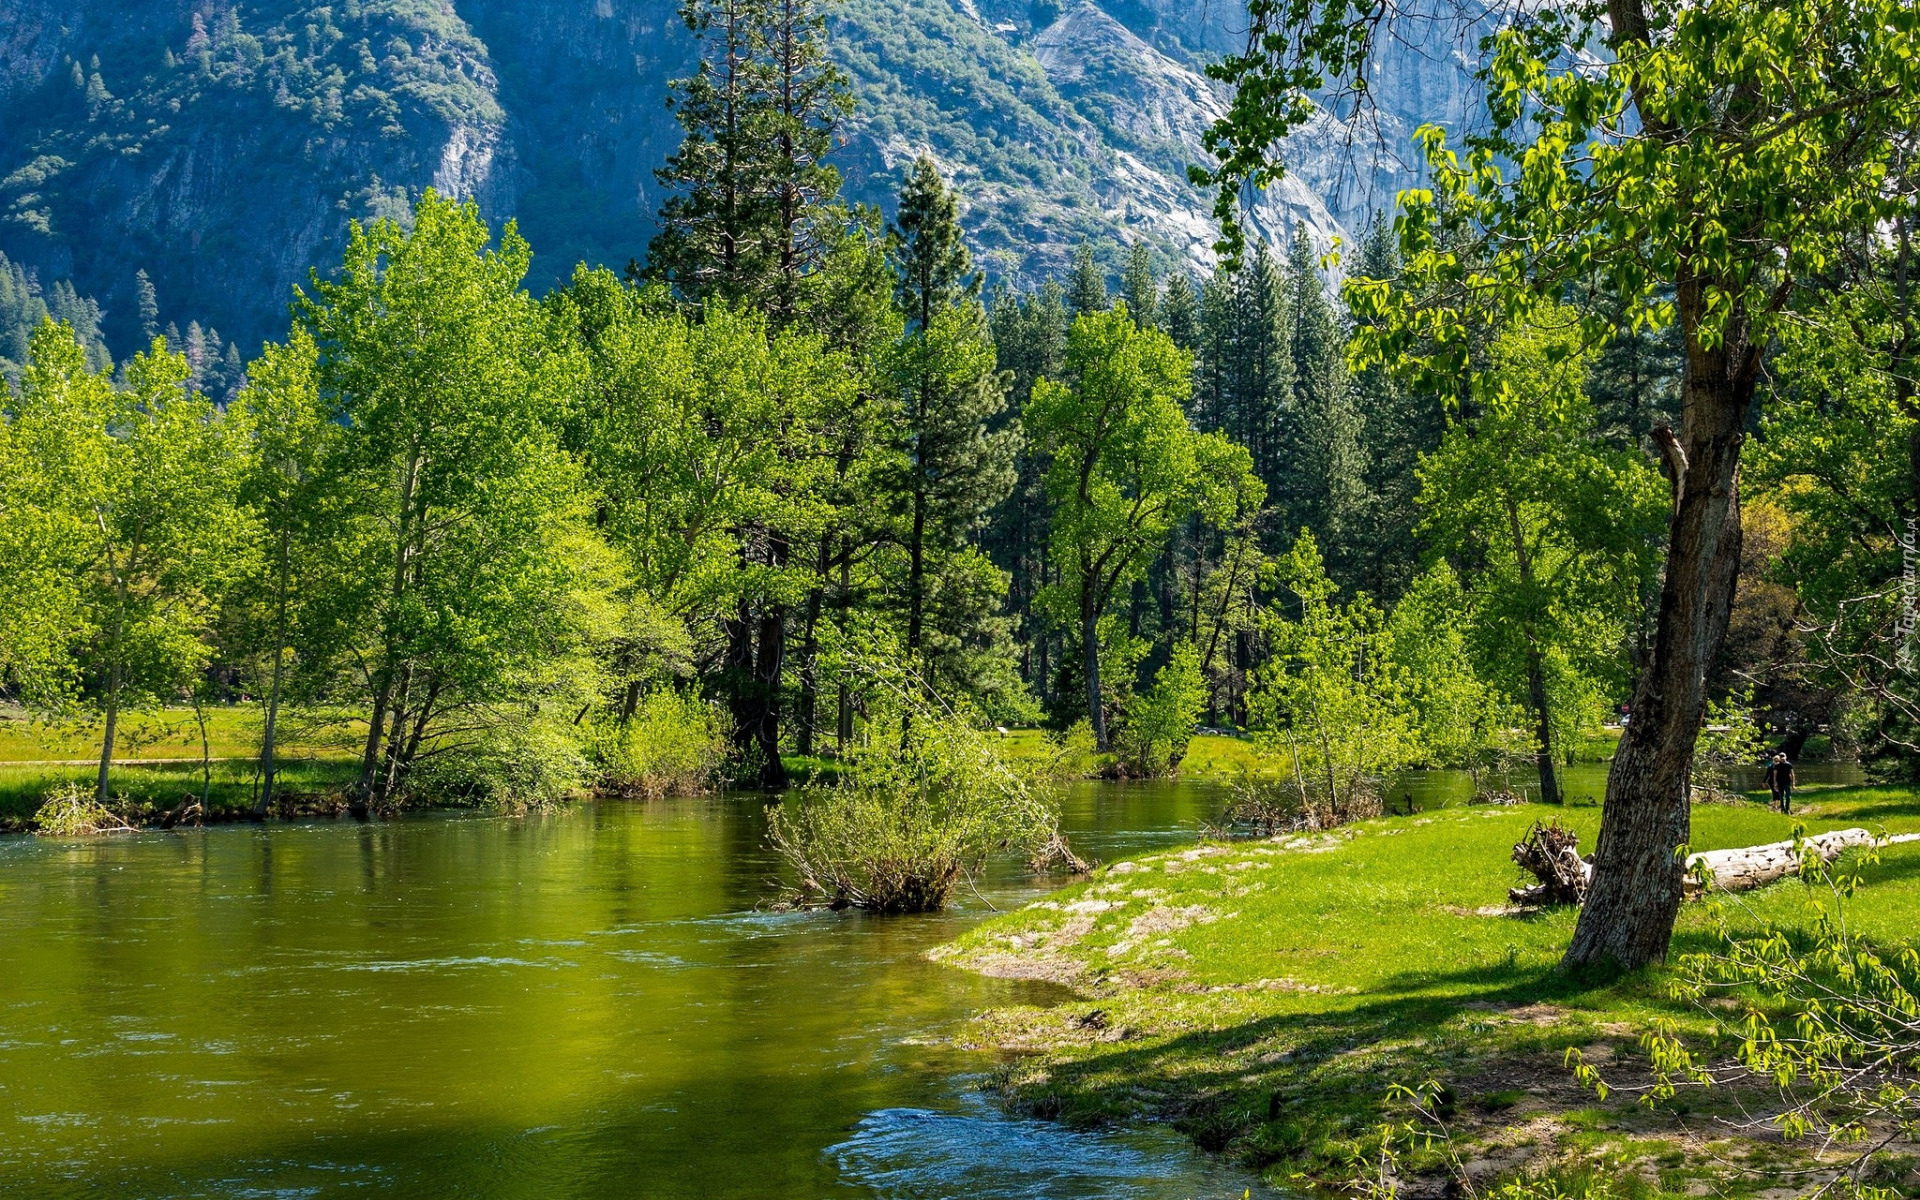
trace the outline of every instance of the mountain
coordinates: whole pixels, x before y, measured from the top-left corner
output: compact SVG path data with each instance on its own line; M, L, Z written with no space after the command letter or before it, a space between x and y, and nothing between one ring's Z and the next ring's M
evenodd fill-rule
M348 218L399 212L422 187L476 198L490 219L516 218L537 253L531 285L544 289L581 260L621 264L644 251L661 196L652 174L679 139L665 101L667 81L690 70L694 45L669 0L258 0L0 0L0 252L47 288L59 280L99 302L106 341L119 353L139 342L135 270L151 277L164 324L195 319L250 351L284 329L286 297L311 265L336 261ZM1090 240L1110 264L1132 240L1146 240L1165 264L1207 269L1215 236L1208 197L1186 183L1185 166L1205 158L1199 139L1226 101L1202 67L1240 38L1238 7L1144 0L846 0L833 21L833 52L854 80L860 107L836 156L852 198L885 206L914 155L931 152L960 186L974 248L997 278L1031 280L1061 271L1074 245ZM1394 45L1375 71L1379 137L1322 114L1287 147L1296 168L1254 206L1253 228L1277 239L1302 220L1321 244L1354 233L1418 174L1402 160L1411 129L1430 119L1453 124L1465 110L1470 74L1461 56Z

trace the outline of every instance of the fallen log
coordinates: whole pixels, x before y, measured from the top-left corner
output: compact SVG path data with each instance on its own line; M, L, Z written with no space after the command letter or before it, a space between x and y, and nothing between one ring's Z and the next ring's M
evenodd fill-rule
M1685 887L1688 895L1698 895L1705 890L1699 878L1703 869L1712 887L1730 891L1747 890L1765 885L1798 871L1800 863L1792 840L1754 846L1690 854L1687 859ZM1905 834L1881 839L1864 829L1852 828L1816 835L1805 839L1805 843L1825 862L1831 863L1849 848L1920 841L1920 834Z
M1592 861L1578 856L1572 833L1557 826L1536 824L1524 841L1515 847L1513 859L1543 881L1508 891L1513 904L1530 906L1581 902L1591 878ZM1798 872L1800 862L1792 840L1760 845L1690 854L1686 861L1685 894L1696 898L1710 888L1730 891L1751 890ZM1852 828L1811 836L1805 842L1824 862L1833 863L1846 849L1875 845L1890 845L1920 841L1920 833L1879 838L1865 829ZM1703 887L1699 877L1703 870L1711 883Z

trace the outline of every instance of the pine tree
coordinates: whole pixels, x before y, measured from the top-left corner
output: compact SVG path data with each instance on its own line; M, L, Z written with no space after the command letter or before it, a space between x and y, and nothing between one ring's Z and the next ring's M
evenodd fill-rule
M840 183L839 172L823 161L833 144L834 129L852 105L845 75L825 59L825 24L818 0L684 0L680 15L702 45L703 56L694 75L672 82L672 106L685 134L681 145L655 177L674 193L662 206L645 274L672 285L684 298L701 303L710 298L766 310L777 329L801 313L805 281L821 268L831 241L819 224L823 211L834 206Z
M1287 426L1296 401L1298 370L1292 350L1295 305L1287 280L1263 242L1237 274L1233 290L1232 344L1228 354L1226 431L1252 453L1256 474L1275 496L1284 498L1298 465L1288 454Z
M1235 281L1223 264L1203 283L1198 306L1198 344L1196 348L1194 393L1191 403L1191 415L1196 427L1208 432L1225 431L1231 418L1232 398L1231 378L1236 339Z
M1129 250L1122 276L1122 295L1128 307L1129 314L1138 328L1159 327L1160 286L1152 265L1150 251L1144 242L1136 242Z
M980 281L964 244L955 198L931 160L921 158L901 195L895 227L897 296L908 330L890 357L889 375L900 410L900 433L907 463L898 487L907 511L906 647L910 656L919 661L925 648L930 573L940 575L1015 482L1014 452L1018 434L1012 430L988 431L1006 407L1007 376L998 369L986 315L977 295ZM949 639L967 631L946 629Z
M1363 433L1366 499L1364 516L1349 543L1356 586L1384 604L1393 605L1417 576L1426 550L1417 529L1418 466L1422 456L1436 450L1446 427L1441 397L1405 386L1386 365L1375 364L1353 376L1350 386ZM1363 235L1354 274L1358 278L1393 280L1400 272L1397 243L1390 223L1378 215Z
M713 296L734 303L749 299L764 268L766 231L771 218L757 172L762 169L768 134L757 24L765 19L764 0L686 0L679 15L701 44L702 57L693 76L671 82L669 103L685 133L681 146L655 174L659 184L676 191L659 209L660 230L649 246L647 272L697 303Z
M1183 271L1175 270L1168 279L1156 314L1158 327L1183 349L1194 352L1200 344L1200 322L1199 301L1191 282Z
M1093 312L1105 311L1109 306L1109 295L1105 276L1097 264L1090 244L1083 243L1074 251L1066 293L1066 300L1069 311L1075 316Z
M159 335L159 308L155 288L144 269L138 269L135 276L137 312L142 343L149 343Z
M1297 225L1289 254L1287 285L1292 311L1291 353L1294 401L1285 433L1283 456L1292 465L1291 486L1284 498L1289 529L1310 528L1324 550L1331 575L1344 586L1352 586L1354 571L1353 539L1358 533L1365 502L1364 462L1361 448L1362 430L1345 365L1345 332L1327 296L1325 284L1304 225Z
M1295 372L1296 390L1303 405L1324 405L1341 383L1344 370L1344 340L1339 336L1337 320L1305 226L1297 223L1290 249L1287 274L1293 315L1291 349Z
M898 213L890 231L896 243L897 282L895 289L896 303L910 329L928 329L936 312L978 296L982 276L973 270L959 222L958 200L930 158L921 156L900 193Z
M769 127L773 145L768 183L774 224L772 252L774 259L768 310L775 329L793 320L803 309L802 289L807 279L821 269L831 244L819 226L823 210L835 204L841 183L839 171L824 161L833 148L837 126L854 109L848 76L826 58L825 0L770 0L770 20L763 37L766 44Z

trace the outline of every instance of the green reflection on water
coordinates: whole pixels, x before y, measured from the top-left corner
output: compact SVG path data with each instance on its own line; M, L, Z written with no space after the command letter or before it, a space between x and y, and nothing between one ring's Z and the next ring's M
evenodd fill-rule
M385 824L234 828L68 842L0 838L0 1197L474 1197L489 1200L625 1197L1142 1198L1237 1196L1249 1181L1166 1134L1080 1135L1046 1124L1013 1122L968 1097L964 1076L989 1062L943 1042L978 1007L1055 999L1047 985L989 980L927 963L923 953L998 907L1022 903L1056 883L998 869L950 913L916 919L762 912L779 867L766 850L763 800L727 797L646 805L604 804L541 818L417 817ZM1188 841L1224 800L1214 785L1078 784L1066 793L1063 820L1081 854L1104 861ZM1403 776L1392 789L1430 806L1465 799L1465 775L1439 772ZM1570 796L1600 795L1605 767L1570 769ZM1845 782L1845 768L1802 767L1802 782Z
M974 1178L1004 1138L1073 1139L1068 1131L1017 1125L966 1099L956 1077L988 1062L938 1041L984 1004L1053 999L1047 985L988 980L928 963L923 952L986 914L985 901L967 894L959 911L921 919L761 912L778 867L764 848L764 803L752 797L640 805L609 804L533 819L419 817L386 824L240 828L59 843L10 838L0 846L0 1196L786 1197L941 1194L941 1169L969 1179L968 1194L1238 1195L1244 1182L1163 1134L1079 1144L1087 1163L1109 1161L1132 1182L1045 1179L1072 1155L1032 1146L1025 1166L1008 1159L1000 1192ZM1068 822L1094 853L1107 858L1186 838L1216 803L1209 789L1161 785L1074 793ZM987 901L1019 904L1047 885L1009 875L982 881ZM917 1105L959 1115L915 1123ZM888 1167L876 1146L906 1158Z

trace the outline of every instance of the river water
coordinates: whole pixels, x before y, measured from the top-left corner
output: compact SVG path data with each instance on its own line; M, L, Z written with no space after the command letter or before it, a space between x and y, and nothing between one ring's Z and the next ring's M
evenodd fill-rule
M989 912L1037 896L1050 882L996 875L946 915L904 918L762 912L778 868L765 847L764 802L747 796L644 804L605 803L543 817L419 816L386 823L237 827L64 842L0 838L0 1198L351 1197L594 1198L1131 1198L1237 1197L1255 1181L1163 1131L1088 1134L1004 1115L977 1091L990 1058L949 1044L968 1014L988 1005L1056 999L1048 985L989 980L927 962L925 953ZM1108 859L1190 839L1219 798L1204 787L1164 785L1075 789L1065 822L1083 853Z
M401 1197L411 1200L601 1200L605 1198L995 1200L1179 1200L1238 1196L1258 1182L1165 1131L1086 1133L1003 1115L977 1088L992 1059L951 1045L969 1014L989 1005L1058 1000L1050 985L990 980L927 962L924 953L999 907L1021 904L1060 882L998 872L946 914L914 918L765 912L779 866L765 846L765 801L729 796L642 804L602 803L542 817L417 816L386 823L235 827L71 841L0 838L0 1196L8 1200ZM1107 860L1189 841L1220 810L1222 792L1200 784L1081 785L1068 793L1063 823L1082 855ZM1456 773L1414 773L1391 790L1427 808L1464 799L1467 781ZM1603 791L1604 767L1577 767L1566 781L1574 802ZM1802 781L1852 782L1850 768L1807 768Z

